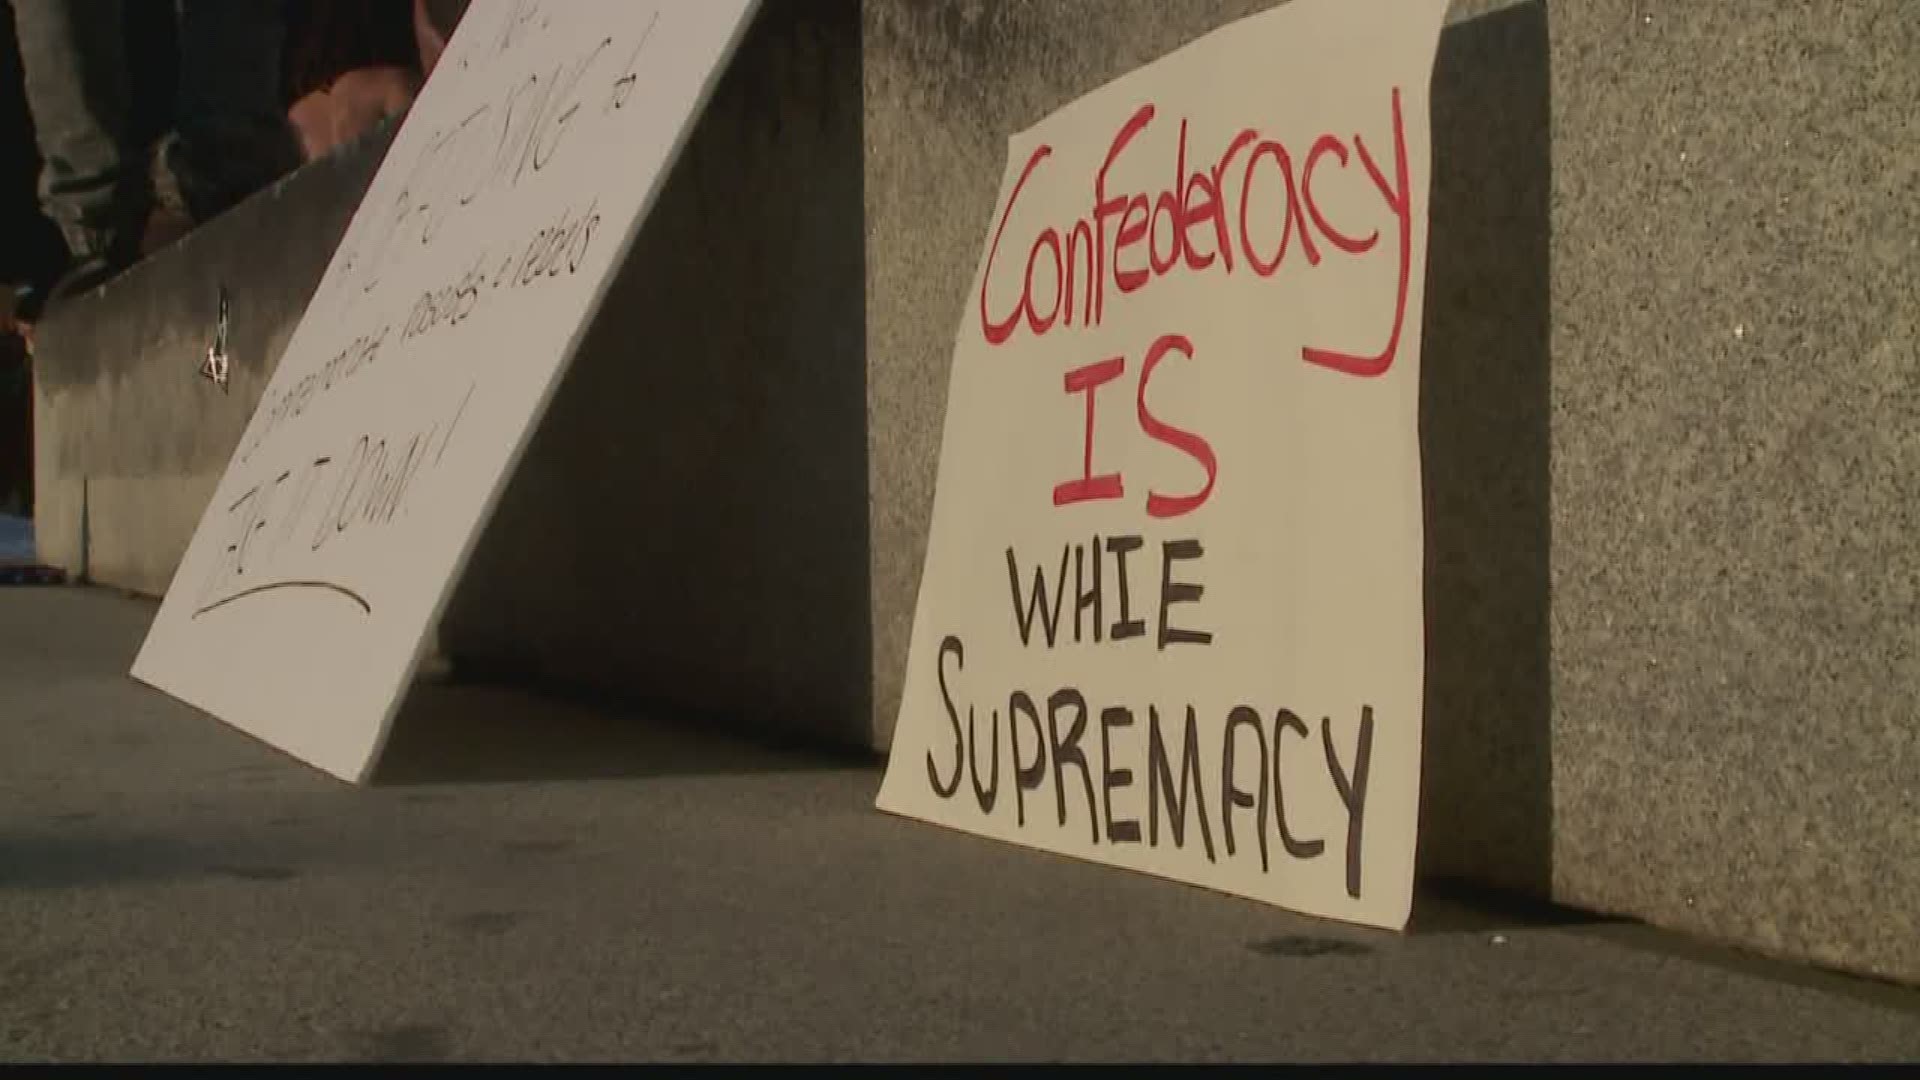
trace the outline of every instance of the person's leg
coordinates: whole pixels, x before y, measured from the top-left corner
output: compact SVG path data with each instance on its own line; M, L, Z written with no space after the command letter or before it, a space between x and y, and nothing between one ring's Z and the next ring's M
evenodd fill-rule
M128 91L121 0L12 0L26 94L42 159L40 192L45 211L60 229L77 268L93 264L95 278L128 264L138 255L138 234L148 206L144 167L127 142Z
M281 4L259 0L176 0L179 15L180 83L174 132L161 142L155 175L164 201L199 222L209 219L284 175L299 163L299 149L286 117L280 76L284 26Z

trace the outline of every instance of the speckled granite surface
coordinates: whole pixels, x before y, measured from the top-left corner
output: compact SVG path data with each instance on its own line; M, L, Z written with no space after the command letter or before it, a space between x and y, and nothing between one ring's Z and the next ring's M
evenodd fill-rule
M1920 720L1913 699L1920 682L1920 544L1915 538L1920 468L1920 21L1907 3L1553 5L1552 420L1554 886L1564 898L1877 973L1920 980Z

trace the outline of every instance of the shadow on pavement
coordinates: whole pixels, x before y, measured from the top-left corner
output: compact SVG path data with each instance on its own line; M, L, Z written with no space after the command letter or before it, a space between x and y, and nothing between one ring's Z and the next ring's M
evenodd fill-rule
M1421 882L1417 890L1407 933L1411 935L1429 935L1608 925L1637 925L1630 920L1572 909L1530 897L1461 880L1443 878Z
M439 782L492 782L781 772L872 767L876 759L866 754L836 753L771 737L743 734L729 718L695 715L682 710L642 712L629 704L588 696L481 683L422 683L416 685L397 718L371 782L382 785Z
M1798 961L1777 958L1655 927L1631 918L1582 911L1461 880L1445 879L1423 882L1416 895L1408 935L1493 934L1506 931L1562 930L1625 949L1711 967L1742 976L1838 995L1857 1002L1920 1016L1920 996L1911 988L1843 972L1810 966Z
M23 889L53 890L115 887L147 882L219 878L265 883L290 881L301 875L289 862L284 839L272 847L235 843L191 843L154 831L108 833L77 820L63 823L55 820L47 831L0 833L0 891ZM73 818L92 815L66 815Z

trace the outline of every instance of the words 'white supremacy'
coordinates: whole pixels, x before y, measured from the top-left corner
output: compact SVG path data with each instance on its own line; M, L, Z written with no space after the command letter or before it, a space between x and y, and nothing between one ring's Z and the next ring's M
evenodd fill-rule
M879 800L881 808L984 835L1197 883L1321 915L1400 928L1410 909L1418 799L1424 642L1418 396L1430 149L1428 94L1444 1L1300 0L1222 29L1073 103L1015 139L955 348L932 527L891 760Z

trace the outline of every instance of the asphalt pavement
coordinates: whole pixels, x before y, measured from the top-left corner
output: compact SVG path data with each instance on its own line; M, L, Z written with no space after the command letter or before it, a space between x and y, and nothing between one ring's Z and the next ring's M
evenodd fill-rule
M1437 893L1421 896L1408 934L1379 933L1306 918L1187 886L1002 845L875 812L876 764L758 743L707 725L490 687L423 685L401 720L383 781L362 789L337 782L125 676L155 605L97 589L0 587L0 1060L1377 1061L1915 1060L1920 1057L1920 993L1755 958L1638 926Z

